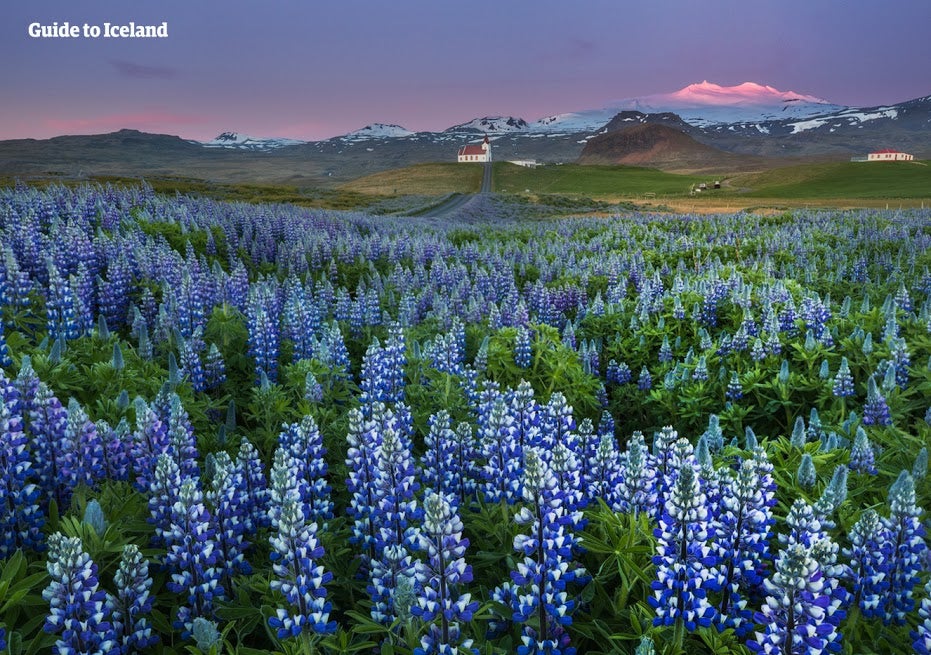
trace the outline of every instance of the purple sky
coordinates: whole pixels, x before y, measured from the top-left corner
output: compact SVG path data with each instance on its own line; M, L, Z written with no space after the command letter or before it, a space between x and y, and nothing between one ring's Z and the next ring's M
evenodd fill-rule
M253 135L319 139L341 134L373 122L397 123L414 130L439 129L483 115L515 115L531 121L550 114L604 106L612 100L671 91L706 79L726 86L751 81L824 98L835 103L862 106L892 103L931 94L931 40L927 36L931 7L929 0L778 0L642 0L636 3L619 0L475 0L321 1L91 0L10 0L0 8L0 139L108 132L125 127L206 140L227 129ZM30 22L169 23L169 39L31 39L26 32Z

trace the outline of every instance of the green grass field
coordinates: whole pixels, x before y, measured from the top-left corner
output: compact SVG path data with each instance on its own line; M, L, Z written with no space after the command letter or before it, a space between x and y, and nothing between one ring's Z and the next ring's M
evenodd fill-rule
M483 168L478 164L440 163L426 163L384 171L356 179L341 186L341 190L357 193L379 195L444 195L452 193L475 193L480 190Z
M904 199L931 198L931 167L925 163L895 162L844 162L795 166L776 169L766 172L734 177L731 183L734 188L750 189L741 195L752 197L798 199Z
M625 166L597 166L570 164L548 165L532 169L502 162L494 164L494 188L496 192L515 193L572 195L598 199L610 199L655 194L659 196L687 196L693 184L712 181L706 176L695 176L672 174L655 169Z

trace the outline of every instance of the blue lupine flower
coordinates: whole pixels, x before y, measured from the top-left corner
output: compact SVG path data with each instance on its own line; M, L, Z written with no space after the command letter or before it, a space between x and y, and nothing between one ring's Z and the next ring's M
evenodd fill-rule
M706 498L692 463L687 461L682 464L666 499L659 526L653 531L657 539L656 554L653 559L657 577L651 584L653 595L647 599L658 615L653 620L654 625L672 625L681 620L687 631L694 632L699 626L709 627L716 617L716 610L709 602L706 592L719 590L724 580L715 567L717 561L710 542L710 517L706 504Z
M49 539L47 569L50 580L49 585L42 591L42 597L51 606L44 625L45 632L61 635L55 645L57 652L63 655L68 654L119 652L120 648L111 623L111 605L105 591L99 588L98 569L84 549L79 537L66 537L56 532Z
M850 574L853 580L853 597L864 617L869 618L885 616L883 603L889 589L888 564L891 557L891 545L887 538L889 534L883 529L882 520L874 509L866 509L849 533L851 547L842 551L849 560Z
M129 457L130 429L125 419L121 419L115 428L111 428L105 420L96 421L96 429L103 443L105 463L105 479L120 481L128 480L130 467Z
M312 371L308 371L307 375L305 376L304 393L303 395L305 400L311 403L318 404L323 401L323 388Z
M72 460L75 454L67 441L66 429L68 416L66 410L45 383L38 382L32 409L29 418L30 447L33 463L32 467L39 484L41 502L46 508L51 500L55 500L59 508L67 508L74 483L70 473L73 469Z
M31 481L32 470L27 449L27 439L23 430L22 409L19 392L0 371L0 507L5 508L0 514L0 559L6 559L19 548L39 550L42 546L43 536L41 532L44 519L38 503L40 490Z
M910 632L913 642L913 647L916 654L921 655L927 655L931 654L931 580L925 586L924 591L925 595L921 602L918 610L918 614L920 621L915 630Z
M215 343L211 343L206 356L204 364L205 389L215 389L226 382L226 368L224 359L222 354Z
M381 441L376 453L374 486L375 490L375 510L370 517L376 529L375 551L382 556L373 559L368 590L373 602L371 614L376 621L389 624L400 616L396 602L395 592L401 579L413 579L414 569L410 551L417 542L417 524L422 514L415 496L419 488L409 438L390 410L386 410L381 425Z
M918 574L922 567L921 561L927 550L925 539L925 528L919 518L923 510L916 505L916 500L914 480L907 471L902 471L894 484L890 487L889 496L890 516L882 521L888 533L887 538L891 546L891 556L887 563L887 569L889 573L889 589L884 602L885 615L884 622L888 624L901 625L905 623L907 615L914 609L915 601L913 597L913 589L919 582Z
M149 498L148 503L150 516L147 521L155 526L155 532L151 540L153 546L164 546L166 542L166 534L170 532L173 507L177 499L182 480L181 474L176 461L168 453L163 453L156 461L155 470L149 490Z
M775 564L775 572L771 578L763 580L763 586L768 595L756 620L765 630L754 634L757 639L748 641L747 645L752 652L776 655L800 655L809 653L832 652L840 649L840 634L829 617L843 615L843 611L838 609L829 592L829 583L825 572L812 549L801 543L793 543L780 552Z
M862 423L865 425L870 425L887 426L892 424L889 408L884 397L877 389L874 377L870 377L868 381L866 404L864 406Z
M327 521L333 517L333 504L330 498L330 487L326 481L328 470L325 458L326 450L323 446L322 436L316 423L311 415L306 415L301 422L286 426L279 436L279 444L286 448L297 464L296 476L300 483L299 490L308 520L312 522L320 522L325 526Z
M161 454L169 451L169 442L167 427L158 416L141 398L137 398L135 404L136 428L132 435L132 444L130 448L130 456L135 476L134 483L136 489L143 492L148 491L154 472L157 458Z
M336 631L336 623L329 620L331 605L326 599L326 585L333 577L319 562L325 552L316 535L317 523L308 523L301 507L301 500L287 496L281 509L276 530L270 538L274 577L270 584L271 589L282 593L290 608L276 608L276 615L269 618L269 625L276 630L279 639L297 637L306 632L324 634Z
M217 562L212 518L203 503L202 493L194 480L184 480L179 488L177 499L172 507L170 529L165 535L168 550L164 563L171 576L165 587L172 593L181 595L183 599L173 626L182 631L182 638L189 639L193 619L197 617L212 618L214 600L224 597L220 571L216 568Z
M849 465L851 469L859 473L865 473L876 476L877 472L875 465L875 456L873 448L866 432L861 426L858 426L853 444L851 450Z
M451 424L449 413L444 410L431 415L429 421L429 429L424 439L426 451L421 459L421 466L423 483L425 487L431 489L444 496L451 495L458 498L462 485L458 478L463 472L456 469L457 463L456 452L457 446Z
M846 499L848 490L847 485L848 469L846 465L840 464L835 469L831 480L824 490L821 496L813 507L813 511L825 528L832 529L836 526L832 517L834 513Z
M651 389L652 385L652 378L650 373L646 366L643 366L640 373L637 384L638 384L638 388L642 391L647 391Z
M471 649L471 639L462 639L460 623L469 623L478 606L477 601L472 601L469 593L459 593L459 587L472 581L472 570L463 557L470 541L462 536L463 525L455 508L444 495L428 491L424 501L424 526L418 537L418 549L427 553L427 561L415 567L419 590L416 604L411 609L411 613L430 625L428 631L421 639L421 645L413 651L418 655L453 652L457 648L465 652L478 652Z
M231 589L230 580L237 573L248 575L253 570L244 556L249 544L245 538L246 528L243 486L244 481L227 452L220 451L209 456L212 460L212 475L206 497L214 530L219 567L223 576L222 584Z
M128 655L136 651L145 649L158 643L159 639L158 635L153 633L152 627L147 617L151 612L154 598L149 594L153 583L148 571L148 564L135 544L127 544L123 549L119 566L114 576L114 584L117 590L116 598L112 599L113 611L113 629L124 655Z
M726 390L725 395L727 400L735 401L740 400L743 396L743 389L737 371L732 371Z
M363 565L368 565L375 553L376 529L371 516L376 510L375 480L376 476L376 453L380 445L381 433L372 426L367 424L360 409L352 408L348 415L347 449L346 464L349 474L346 485L350 498L347 513L352 520L352 534L349 539L350 543L354 544L362 551Z
M301 464L286 445L279 445L274 452L272 464L269 475L268 498L268 522L273 529L277 529L278 522L282 508L286 499L292 498L299 502L302 510L306 516L308 512L304 498L309 494L301 474Z
M259 453L251 442L243 438L237 455L235 475L239 477L239 491L241 495L238 504L241 508L244 525L245 534L255 534L260 527L265 527L269 526L268 511L268 504L269 494L262 464Z
M911 472L912 476L915 480L919 480L923 478L927 475L928 467L928 448L924 445L919 451L915 458Z
M714 521L715 544L723 583L716 624L719 629L732 628L741 637L751 629L753 612L747 607L747 596L762 583L763 574L770 558L768 542L773 521L771 506L774 500L772 492L761 481L761 460L757 457L742 460L739 470L726 472L721 488L720 513Z
M183 477L197 478L200 474L197 462L198 454L193 426L187 412L182 405L180 398L175 392L169 396L169 409L167 415L162 417L166 423L169 451L175 459Z
M833 395L837 397L849 397L855 395L854 382L850 371L848 362L846 357L842 357L838 371L834 378L832 389Z
M528 534L518 534L514 540L514 549L523 555L523 559L510 574L518 589L512 598L515 622L525 623L521 639L523 644L517 648L518 655L533 655L541 653L574 655L575 649L569 646L569 637L566 627L571 624L576 602L570 599L565 586L585 572L570 559L577 540L565 527L561 493L555 477L536 448L529 448L524 454L522 494L525 504L514 519L518 524L529 527Z
M68 409L68 417L65 430L67 443L74 449L73 466L73 478L76 483L92 487L106 474L104 445L96 429L96 425L89 419L87 414L75 398L70 398Z
M499 398L490 404L484 403L482 409L487 418L480 420L481 427L479 437L482 456L485 461L481 474L483 479L481 487L486 502L495 503L505 500L510 504L515 503L520 492L520 452L516 437L517 430L513 416L509 413L504 398Z
M517 328L517 333L515 338L514 355L514 361L519 368L529 368L531 364L531 339L529 330L522 325Z

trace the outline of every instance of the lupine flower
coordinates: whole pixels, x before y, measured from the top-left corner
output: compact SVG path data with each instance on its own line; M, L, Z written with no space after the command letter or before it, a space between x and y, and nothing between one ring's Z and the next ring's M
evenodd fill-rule
M136 429L132 435L132 442L130 448L130 456L135 476L134 485L136 489L143 492L148 490L153 476L157 459L159 455L168 451L169 447L169 440L166 426L152 409L141 398L137 398L135 405L136 421Z
M197 617L211 618L213 611L213 600L224 596L220 572L216 567L217 563L212 518L203 503L202 494L194 480L184 480L179 488L177 499L172 507L170 529L165 535L165 541L168 546L165 564L171 576L165 587L171 592L182 596L183 600L173 627L182 631L182 638L189 639L193 619Z
M584 572L570 560L575 541L574 536L564 528L562 498L556 479L536 448L529 448L524 455L524 476L522 491L525 504L514 519L520 525L529 527L529 533L516 535L513 548L524 556L510 576L519 589L512 598L514 620L524 624L522 643L517 649L518 655L534 655L540 653L573 655L576 650L569 646L569 636L565 628L572 623L572 616L576 603L567 596L566 585Z
M892 424L889 408L884 397L878 392L874 378L870 377L868 381L866 405L864 405L863 416L863 425L871 425L886 426Z
M843 615L843 611L836 608L830 594L825 572L810 548L801 543L794 543L780 552L775 564L775 574L762 582L767 595L761 613L756 614L756 622L763 626L764 631L755 633L756 639L748 641L747 645L752 652L778 655L799 655L839 650L840 635L835 624L828 620L831 615Z
M322 436L316 423L311 415L306 415L301 422L286 426L279 436L279 444L287 449L297 465L296 475L299 483L298 487L308 520L312 522L325 522L333 517L333 504L330 498L330 487L326 480L328 469L325 458L326 450L323 446Z
M846 357L842 357L839 369L834 378L832 389L833 395L837 397L849 397L855 395L854 382L850 371L848 362Z
M287 497L281 509L276 531L270 538L274 577L270 584L271 590L280 591L290 608L276 608L276 615L269 618L269 625L276 630L279 639L297 637L306 632L323 634L336 631L336 623L329 620L331 605L326 599L326 585L333 577L318 563L325 552L316 535L318 525L306 521L299 498Z
M743 396L743 389L737 371L732 371L725 394L726 399L733 401L740 400Z
M864 473L872 475L876 475L875 458L874 451L866 432L863 428L858 426L851 451L849 464L851 469L859 473Z
M226 382L226 368L224 359L222 354L215 343L211 343L206 356L204 364L205 389L215 389Z
M923 478L927 475L928 467L928 448L924 446L919 450L912 467L912 476L915 480L919 480Z
M5 508L0 514L0 559L6 559L19 548L41 550L43 537L41 531L44 519L38 503L40 490L30 480L32 472L27 449L27 439L24 433L19 392L0 371L0 507Z
M111 623L111 611L106 592L99 588L98 569L84 549L79 537L64 537L60 532L50 536L47 569L50 580L49 585L42 591L42 598L51 605L43 629L50 634L61 634L55 645L58 654L69 654L118 652L120 648Z
M482 469L482 482L481 486L486 502L495 503L505 500L509 503L515 503L520 492L520 452L516 439L516 427L503 398L499 398L493 403L483 405L483 413L487 412L487 419L480 419L480 423L484 423L479 436L482 456L486 463Z
M882 602L886 597L889 586L888 573L888 565L891 555L891 545L887 539L888 533L884 530L881 519L874 509L866 509L849 533L851 547L842 551L849 560L850 573L854 583L853 590L854 599L864 617L869 618L884 616L885 610Z
M813 507L813 511L823 526L830 529L836 527L832 516L847 497L847 483L848 467L842 464L836 467L831 480L824 490L821 496Z
M169 407L167 415L162 417L166 422L169 451L175 459L183 477L189 477L194 478L200 475L197 461L198 455L193 427L188 414L182 405L180 398L176 393L172 393L169 398Z
M265 527L269 525L268 514L268 490L261 460L258 452L251 442L244 438L241 442L239 451L237 455L235 475L240 478L239 490L240 496L238 504L241 508L245 534L255 534L260 527Z
M531 363L531 343L530 334L527 328L519 325L515 339L514 354L514 361L519 368L529 368Z
M244 556L249 544L245 537L247 527L244 515L246 509L243 505L245 494L243 489L244 481L227 452L221 451L207 456L212 459L212 475L206 495L207 502L213 522L218 562L223 578L223 585L232 588L229 584L232 577L238 573L248 575L253 570Z
M305 377L304 392L304 399L309 402L317 404L323 402L323 388L314 375L312 371L309 371Z
M666 499L658 527L653 531L657 539L656 554L653 559L657 577L651 585L654 594L647 599L656 612L653 625L672 625L681 620L687 631L692 632L699 626L709 627L716 617L716 610L707 599L707 592L719 590L725 579L715 569L716 559L709 541L709 514L699 480L692 463L687 461L682 464Z
M738 471L725 474L721 490L721 511L713 523L718 560L723 583L716 624L720 629L733 628L740 637L751 629L753 612L747 607L747 596L761 584L764 570L770 559L768 541L773 520L771 506L774 501L773 492L762 483L760 472L760 460L756 457L742 460Z
M652 386L652 378L649 371L646 366L643 366L640 373L637 384L638 384L638 388L642 391L648 391Z
M87 414L75 398L70 398L65 433L66 441L74 450L72 479L78 484L82 484L91 487L105 475L105 462L104 445L97 432L95 424L89 419Z
M45 383L39 382L29 420L29 431L31 435L31 452L34 472L39 484L42 506L47 507L49 502L54 499L59 508L66 508L70 500L70 495L75 483L72 477L74 452L67 440L66 428L68 417L67 411Z
M350 543L354 544L362 551L363 565L367 566L375 553L376 529L371 516L376 510L375 480L376 476L376 453L380 443L381 433L366 422L360 409L352 408L348 414L349 427L347 435L347 447L346 463L349 473L346 486L351 498L346 512L352 520L352 534L349 539Z
M803 418L799 415L795 421L792 433L791 432L790 442L793 447L799 449L803 449L808 437Z
M422 514L415 496L418 486L409 437L404 433L390 410L386 410L381 427L381 442L376 452L374 485L375 489L375 510L370 517L375 529L375 550L382 556L373 559L368 590L373 602L371 613L374 620L389 624L399 617L395 601L395 592L400 579L413 577L414 569L410 551L417 541L417 524Z
M921 655L927 655L931 654L931 581L925 584L924 595L918 610L918 616L920 620L915 630L910 632L910 635L913 640L913 647L916 654Z
M117 590L116 598L112 599L113 611L113 627L116 639L122 649L123 655L129 655L134 652L145 649L158 643L159 639L158 635L154 634L148 618L152 608L153 599L150 594L152 580L148 572L148 564L135 544L127 544L123 549L120 564L114 576L114 584Z
M882 520L891 546L891 557L888 561L889 589L884 602L885 615L884 622L888 624L901 625L905 623L907 615L914 609L913 589L919 582L918 574L922 568L921 561L927 550L925 539L925 528L919 518L922 511L916 504L915 488L914 481L908 471L903 471L889 490L890 517Z
M472 581L472 567L466 564L464 555L470 541L462 536L463 524L455 509L442 494L428 491L424 501L424 526L418 537L418 548L427 553L427 561L415 568L420 591L417 597L417 604L411 608L411 614L430 624L427 632L421 639L421 646L413 651L418 655L453 652L458 648L467 652L471 650L471 640L462 638L459 622L468 623L478 606L468 593L458 594L459 587Z

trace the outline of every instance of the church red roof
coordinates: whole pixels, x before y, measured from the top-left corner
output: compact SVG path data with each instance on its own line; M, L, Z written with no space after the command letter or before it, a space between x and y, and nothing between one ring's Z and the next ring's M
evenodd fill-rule
M481 145L465 145L459 149L458 155L482 155L486 154L486 152Z
M870 154L889 154L901 152L901 151L895 149L887 148L875 151Z

